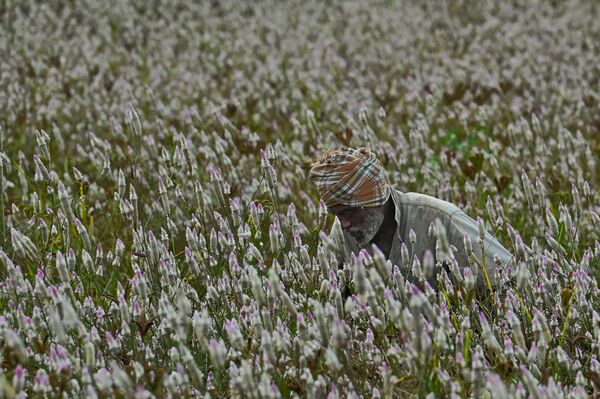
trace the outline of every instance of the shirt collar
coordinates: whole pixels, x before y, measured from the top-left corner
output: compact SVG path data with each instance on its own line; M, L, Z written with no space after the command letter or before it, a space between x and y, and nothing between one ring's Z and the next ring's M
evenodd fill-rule
M391 196L394 203L395 213L395 220L398 226L400 225L401 215L401 211L400 207L401 201L399 197L403 193L398 190L392 189Z

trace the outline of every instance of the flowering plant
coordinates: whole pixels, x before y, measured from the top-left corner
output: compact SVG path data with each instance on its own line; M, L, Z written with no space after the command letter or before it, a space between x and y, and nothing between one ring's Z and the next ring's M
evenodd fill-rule
M126 0L104 2L89 0L83 5L61 2L9 2L0 6L0 46L4 53L0 74L0 392L7 397L230 397L560 397L583 398L600 388L599 215L597 154L600 150L597 88L600 27L593 2L458 2L407 4L401 2L265 3L156 1L153 6ZM421 260L403 249L402 265L391 265L379 251L359 253L344 262L339 230L330 232L332 218L306 175L309 163L324 149L343 145L367 145L380 156L392 185L404 191L418 191L457 203L500 239L515 256L514 267L503 270L487 298L475 295L476 275L469 266L456 264L446 273L428 254ZM435 272L439 287L431 287L426 278Z

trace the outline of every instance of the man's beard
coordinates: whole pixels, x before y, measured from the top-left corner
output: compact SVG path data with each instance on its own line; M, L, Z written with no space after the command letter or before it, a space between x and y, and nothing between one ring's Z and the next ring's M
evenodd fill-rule
M380 210L376 209L368 209L363 221L360 225L354 225L348 228L347 231L354 239L360 248L365 248L373 239L379 230L383 223L384 215Z

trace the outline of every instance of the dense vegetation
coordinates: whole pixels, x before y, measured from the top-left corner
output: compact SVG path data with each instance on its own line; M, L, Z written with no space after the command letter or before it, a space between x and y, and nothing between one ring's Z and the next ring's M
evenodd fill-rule
M402 397L406 396L505 397L585 397L600 388L599 194L600 112L600 21L597 1L451 1L439 2L377 1L210 2L119 0L1 2L0 6L0 391L5 397L221 397ZM364 252L338 270L339 237L327 234L332 221L307 175L308 167L324 148L366 145L379 155L393 187L433 195L456 203L486 225L515 256L514 265L503 271L499 285L486 299L473 295L474 273L467 264L447 272L425 260L405 257L402 265L391 265ZM439 274L439 290L426 284L427 273ZM343 299L344 286L355 295Z

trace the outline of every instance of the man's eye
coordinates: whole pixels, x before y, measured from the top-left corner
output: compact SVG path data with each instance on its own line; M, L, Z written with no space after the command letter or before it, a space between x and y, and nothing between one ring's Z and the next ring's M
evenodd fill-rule
M339 211L339 215L344 217L349 218L353 216L355 212L355 210L351 209L346 209L340 212Z

